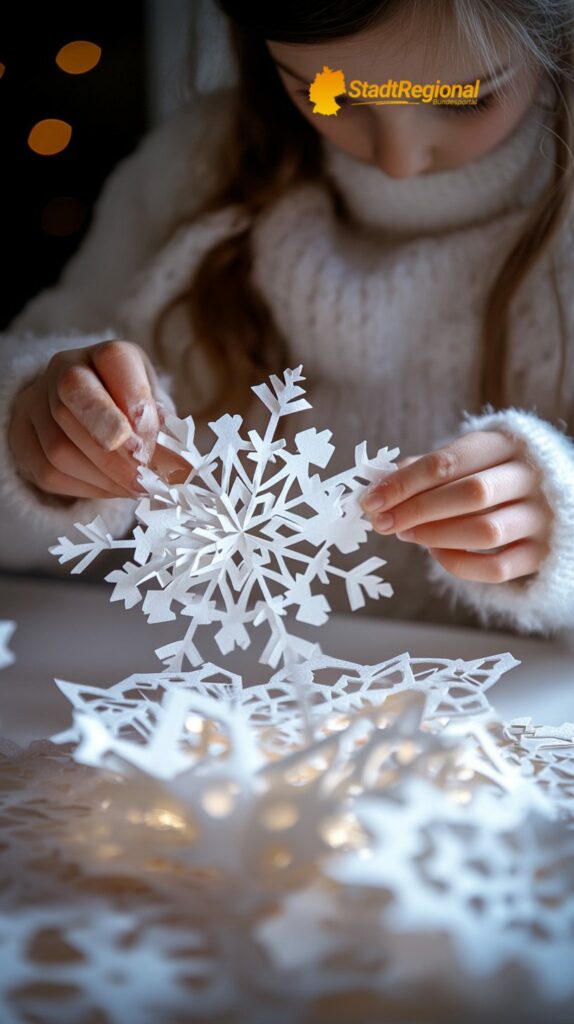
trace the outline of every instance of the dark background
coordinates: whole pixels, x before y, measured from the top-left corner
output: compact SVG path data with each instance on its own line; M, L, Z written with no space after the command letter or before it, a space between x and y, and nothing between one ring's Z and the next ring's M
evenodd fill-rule
M0 64L5 66L0 78L0 104L2 184L2 287L0 291L0 330L5 329L29 298L57 279L62 268L77 247L89 227L94 201L112 167L132 149L149 126L146 105L145 5L137 0L123 0L114 4L87 2L75 4L3 4L0 10ZM48 156L36 154L27 144L31 127L44 118L59 118L72 125L72 140L62 152ZM101 59L94 69L82 74L69 74L59 68L54 59L62 46L75 40L87 40L102 47Z

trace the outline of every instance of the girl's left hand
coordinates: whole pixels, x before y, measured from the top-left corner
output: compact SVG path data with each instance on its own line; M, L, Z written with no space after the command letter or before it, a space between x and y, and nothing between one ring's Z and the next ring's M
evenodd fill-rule
M468 580L497 583L536 573L549 551L549 537L553 513L541 489L539 472L524 459L524 444L501 431L471 431L429 454L399 460L400 468L372 486L364 495L361 504L377 532L386 535L395 533L399 539L422 544L439 563L452 574Z

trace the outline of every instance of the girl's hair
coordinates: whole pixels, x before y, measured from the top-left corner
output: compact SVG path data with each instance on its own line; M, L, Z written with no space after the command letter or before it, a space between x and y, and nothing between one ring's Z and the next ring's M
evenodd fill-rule
M230 20L230 35L239 74L233 113L221 153L225 174L191 219L232 204L241 204L251 222L293 185L320 179L331 192L336 215L345 218L345 205L333 181L324 173L320 135L301 114L285 90L264 40L311 45L343 38L388 20L407 28L428 26L444 46L443 19L454 20L458 40L480 59L487 73L493 69L494 40L524 61L541 68L554 84L553 131L557 144L553 178L531 211L520 237L512 246L487 297L482 328L482 365L479 402L499 409L508 405L505 376L509 308L519 285L556 236L568 212L574 179L574 161L570 87L574 77L574 5L571 0L439 0L432 4L432 20L426 0L326 0L318 5L303 0L279 0L258 4L235 0L217 0L217 5ZM250 398L249 386L288 364L287 347L264 300L251 279L251 231L249 227L215 244L203 257L184 293L177 295L161 313L155 328L156 353L161 362L161 326L171 307L183 301L192 326L193 335L215 373L219 392L196 415L211 417L227 405L245 410ZM566 355L565 319L552 258L551 273L560 315L561 369L557 381L553 416L559 417Z

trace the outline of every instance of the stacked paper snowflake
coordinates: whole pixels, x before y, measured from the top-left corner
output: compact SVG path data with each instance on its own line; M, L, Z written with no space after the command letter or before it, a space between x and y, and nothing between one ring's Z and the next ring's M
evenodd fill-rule
M188 478L172 486L144 467L139 474L148 494L138 503L133 538L116 542L100 520L79 528L82 540L61 539L55 552L78 573L106 548L131 548L133 558L108 577L115 584L111 599L141 605L150 623L182 616L183 638L157 651L165 667L157 673L134 674L109 688L56 681L74 708L71 728L22 752L7 744L0 762L0 800L4 829L0 865L9 883L1 897L10 921L0 944L5 1020L38 1012L37 983L65 992L49 1020L157 1021L334 1022L395 1020L479 1020L504 1011L521 1020L570 1020L574 994L574 727L540 728L525 719L503 724L488 702L487 689L518 662L508 652L471 661L411 658L406 652L373 666L335 659L296 633L297 622L321 626L330 612L325 590L333 576L344 578L351 608L393 592L379 575L382 559L354 560L370 529L357 501L366 485L393 466L398 450L383 449L370 461L364 444L356 447L354 467L324 480L312 467L325 471L333 452L329 431L297 433L293 452L275 435L280 418L306 407L300 367L254 390L270 412L268 430L242 437L240 417L224 416L211 426L215 441L207 454L195 449L193 419L168 418L160 441L190 463ZM267 683L253 687L234 670L234 653L248 647L257 629L266 633L261 661L271 669ZM204 662L200 639L214 631L223 663Z

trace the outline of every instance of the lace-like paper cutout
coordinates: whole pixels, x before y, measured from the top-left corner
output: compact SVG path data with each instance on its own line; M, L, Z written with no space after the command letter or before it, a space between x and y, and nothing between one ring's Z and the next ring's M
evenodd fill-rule
M190 464L190 472L185 482L169 486L149 468L140 467L139 478L149 494L136 505L137 526L131 540L113 540L100 516L87 525L75 524L86 541L73 541L62 536L51 550L63 564L79 558L71 572L81 573L104 549L133 547L135 559L105 578L115 584L111 599L123 601L127 609L141 602L149 623L175 619L174 605L191 621L183 639L156 650L168 670L180 671L187 660L192 667L203 663L196 641L198 627L216 624L215 638L222 655L250 645L250 627L266 624L270 637L259 660L274 667L310 658L317 646L287 630L284 620L286 609L296 608L296 621L319 626L326 622L331 608L319 585L328 585L333 577L343 578L352 611L365 604L365 595L372 599L392 596L392 587L377 575L385 560L375 557L343 569L330 558L355 553L373 527L363 514L358 500L370 482L395 468L393 461L400 449L381 448L374 459L368 459L365 442L356 446L354 467L323 480L311 467L326 469L334 451L329 430L304 429L295 436L295 451L287 450L285 439L274 439L280 418L310 407L300 383L303 379L301 368L285 371L283 381L276 377L252 389L270 413L264 436L251 429L246 440L241 434L242 417L225 415L209 425L216 440L206 455L196 450L194 419L169 416L158 441Z
M372 666L319 655L305 663L275 673L266 684L244 687L242 677L209 663L192 673L167 673L135 674L110 687L102 688L55 680L73 707L75 725L51 738L58 743L83 741L74 754L80 762L96 765L104 763L107 752L116 754L150 774L169 780L196 763L198 749L211 758L220 745L236 751L252 766L322 740L332 729L342 729L351 714L376 707L387 695L416 690L425 696L427 720L445 723L487 714L492 710L485 691L505 672L519 663L508 653L472 661L412 658L407 652ZM211 707L221 722L214 749L202 739L196 750L193 729ZM240 738L223 737L224 725L240 730Z
M105 1021L119 1021L129 1005L135 1020L210 1019L209 1015L243 1013L263 1024L276 1001L282 1006L282 1021L297 1023L318 998L324 1007L312 1020L332 1021L333 1000L360 989L369 992L379 1015L399 1005L419 1014L430 997L453 1012L442 1019L463 1020L472 993L499 1010L539 1009L545 998L555 1007L574 997L574 979L568 967L574 947L574 806L560 790L564 765L574 766L574 743L565 739L553 786L527 767L536 755L521 745L521 726L503 726L485 694L500 674L517 664L508 654L472 662L412 659L406 654L376 667L318 658L317 681L306 679L311 719L285 682L251 690L212 665L190 674L129 677L109 691L66 685L75 705L75 754L49 741L0 751L1 874L11 881L0 896L11 929L0 933L0 961L11 969L0 972L0 1003L12 1012L37 1009L39 983L69 986L69 1020L96 1006ZM161 778L159 734L168 750L178 748L184 757L176 774ZM520 964L521 988L512 972L503 982L505 966ZM324 671L336 676L330 685L321 681ZM151 980L138 989L139 972ZM417 956L406 955L416 941Z

